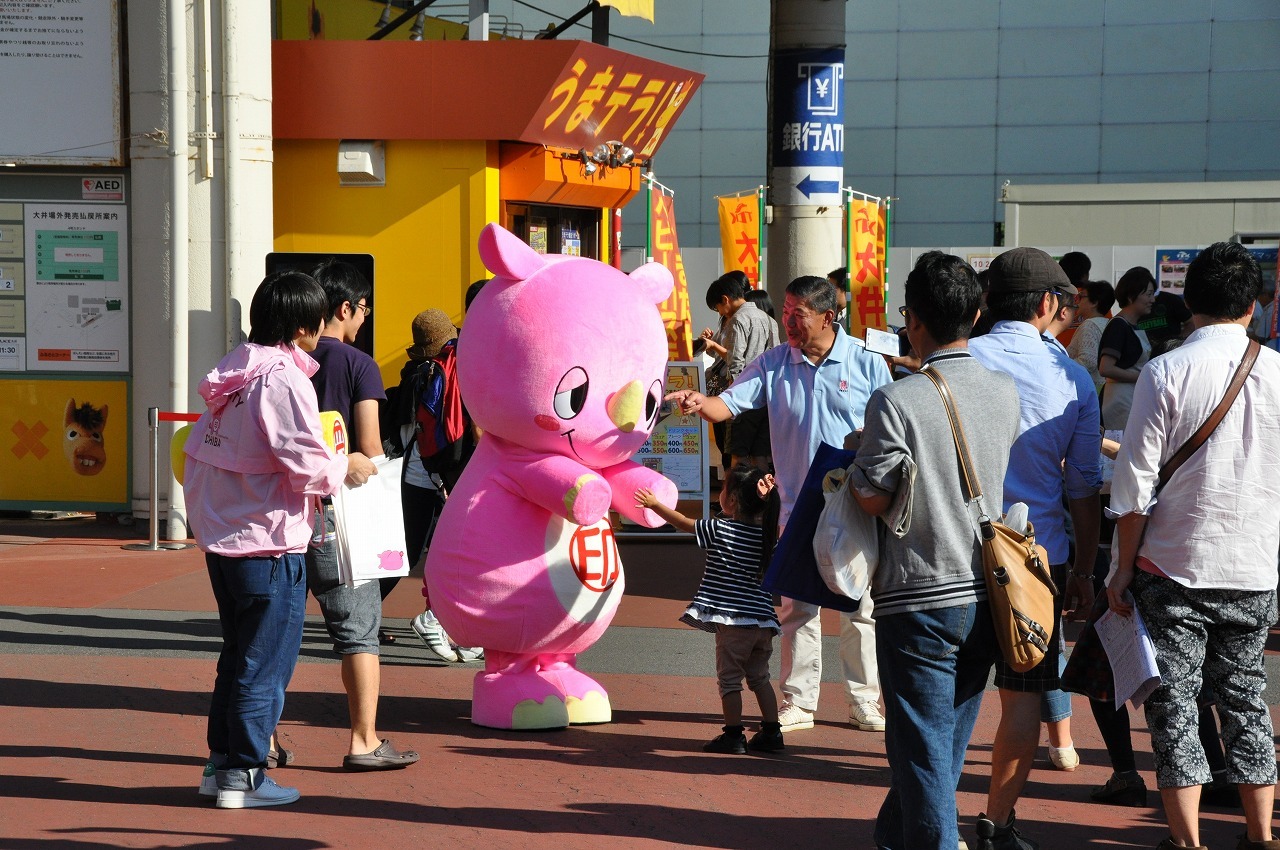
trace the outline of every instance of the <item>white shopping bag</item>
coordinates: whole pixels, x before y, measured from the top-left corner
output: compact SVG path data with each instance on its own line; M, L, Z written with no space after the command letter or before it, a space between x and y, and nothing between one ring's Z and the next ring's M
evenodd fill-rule
M825 505L819 518L813 541L813 550L819 573L830 591L859 601L867 588L878 562L878 538L875 520L858 506L849 490L850 477L843 468L830 471L823 482Z
M405 536L401 503L401 473L403 457L388 461L384 455L372 459L379 473L369 478L366 484L353 488L344 484L333 496L337 550L340 576L343 581L352 585L368 580L409 575L410 564L405 548Z

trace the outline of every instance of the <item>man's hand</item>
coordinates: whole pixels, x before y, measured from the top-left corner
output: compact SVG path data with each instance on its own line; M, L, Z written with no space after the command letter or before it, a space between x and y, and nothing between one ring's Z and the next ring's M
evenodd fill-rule
M682 414L683 415L696 414L701 410L707 399L704 395L695 391L687 390L680 390L668 394L664 397L664 401L676 401Z
M353 487L357 487L366 483L371 476L378 474L375 464L365 455L357 452L348 455L348 466L346 478L346 483Z

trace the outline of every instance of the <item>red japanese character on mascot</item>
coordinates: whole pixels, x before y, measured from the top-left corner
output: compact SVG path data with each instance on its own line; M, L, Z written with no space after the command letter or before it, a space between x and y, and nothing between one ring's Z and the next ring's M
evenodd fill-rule
M674 288L671 273L652 262L628 275L592 259L538 253L503 228L490 224L481 233L478 252L494 277L474 300L458 343L457 374L463 401L482 433L477 448L445 506L427 556L424 576L432 610L457 644L484 647L485 667L473 684L472 723L500 729L546 729L610 721L612 708L605 688L576 667L577 654L594 644L612 620L624 588L623 572L608 515L610 509L645 526L658 527L664 522L650 510L636 508L633 494L640 486L653 490L666 505L675 506L677 487L661 475L630 460L652 432L663 400L667 342L658 307Z

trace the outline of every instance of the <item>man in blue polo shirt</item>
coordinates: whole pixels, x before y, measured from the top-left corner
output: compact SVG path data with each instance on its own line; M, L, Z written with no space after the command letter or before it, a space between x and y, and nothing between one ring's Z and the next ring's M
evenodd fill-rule
M1061 603L1083 614L1093 603L1093 567L1097 549L1100 512L1098 493L1101 484L1099 403L1091 378L1055 341L1044 336L1064 303L1078 292L1049 254L1034 248L1016 248L999 255L990 266L988 307L997 321L989 333L969 343L970 352L982 365L1013 377L1020 399L1020 429L1011 451L1004 483L1003 511L1016 502L1025 503L1039 543L1047 550L1056 584L1062 592L1046 657L1027 673L1015 673L1002 659L997 662L996 681L1003 711L992 751L992 774L986 813L978 818L978 850L1024 850L1038 845L1020 837L1013 823L1013 808L1028 777L1039 742L1041 694L1059 689L1059 635ZM1064 497L1069 505L1075 537L1074 566L1068 571L1069 552Z
M767 350L744 368L730 388L713 398L689 391L672 394L686 413L696 412L709 422L723 421L746 410L767 408L771 431L772 455L781 505L781 524L785 525L820 442L841 447L847 435L862 428L865 408L872 391L892 381L883 357L867 352L836 323L836 288L825 278L804 275L787 285L782 318L788 343ZM783 732L812 728L821 677L821 628L819 607L783 597L780 613L783 634L780 660L783 698L779 716ZM852 726L867 731L884 731L884 720L879 704L880 692L870 594L866 594L859 612L842 618L841 655Z

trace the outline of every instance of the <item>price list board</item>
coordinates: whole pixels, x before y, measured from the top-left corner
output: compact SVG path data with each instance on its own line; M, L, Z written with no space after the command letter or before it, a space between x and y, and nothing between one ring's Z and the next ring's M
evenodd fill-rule
M663 475L676 484L681 503L698 502L702 505L701 516L709 516L709 457L707 449L708 431L705 423L699 416L682 414L677 404L664 402L653 432L633 459ZM665 394L690 389L701 392L705 388L702 364L691 362L668 362ZM690 505L681 505L681 512L691 516ZM624 528L630 530L638 528L628 522Z

